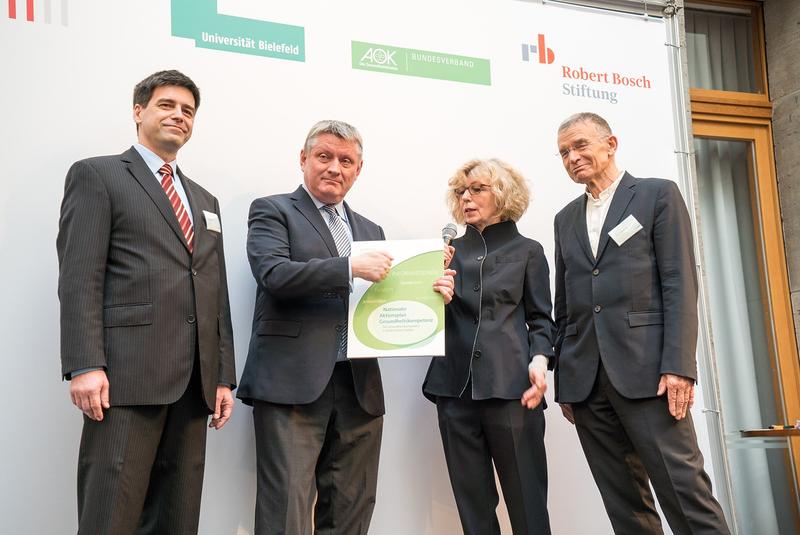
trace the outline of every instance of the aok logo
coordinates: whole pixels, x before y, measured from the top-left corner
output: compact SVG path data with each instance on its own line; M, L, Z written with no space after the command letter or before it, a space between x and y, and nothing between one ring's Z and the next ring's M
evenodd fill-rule
M521 47L522 49L522 61L528 62L533 61L531 54L538 54L538 62L542 64L552 64L555 58L554 51L545 45L545 36L542 34L538 34L538 41L537 45L526 43L522 43Z
M364 52L359 61L361 65L393 70L397 70L398 66L395 57L397 50L385 49L387 48L370 47Z

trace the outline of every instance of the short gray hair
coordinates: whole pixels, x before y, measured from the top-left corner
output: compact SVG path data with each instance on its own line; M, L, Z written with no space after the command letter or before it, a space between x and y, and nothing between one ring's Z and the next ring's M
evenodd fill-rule
M601 116L595 113L589 112L581 112L572 115L562 122L558 128L558 134L561 134L565 130L579 123L588 123L593 125L601 136L612 136L613 134L611 128L606 120Z
M343 140L352 142L356 144L358 148L359 156L363 155L363 144L361 136L357 129L353 126L345 122L336 120L323 120L315 124L309 131L304 144L304 150L307 154L315 144L317 137L323 134L331 134Z

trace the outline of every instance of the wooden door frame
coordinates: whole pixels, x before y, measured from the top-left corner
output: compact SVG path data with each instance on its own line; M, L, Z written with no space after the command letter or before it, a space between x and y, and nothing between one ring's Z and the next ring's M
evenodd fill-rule
M753 174L751 187L758 198L753 199L754 214L754 234L758 248L762 288L765 292L767 307L767 336L773 352L771 362L778 414L782 416L785 422L794 422L800 418L800 361L798 357L783 236L782 223L773 153L771 122L769 118L749 116L728 108L727 113L720 114L697 112L692 113L693 136L697 137L751 142L753 149L752 154ZM793 437L788 441L790 460L790 474L794 482L795 504L799 504L798 487L800 480L800 437ZM795 524L800 528L800 518L795 507ZM708 111L702 104L693 108Z

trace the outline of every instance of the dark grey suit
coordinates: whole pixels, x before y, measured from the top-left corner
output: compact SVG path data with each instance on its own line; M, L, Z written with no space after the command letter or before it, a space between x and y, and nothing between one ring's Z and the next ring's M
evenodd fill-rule
M330 230L308 193L301 186L295 192L256 199L250 207L247 252L257 287L251 342L237 397L254 406L258 467L256 533L305 533L310 527L310 508L314 500L313 485L317 486L316 525L317 533L366 533L374 502L384 400L379 368L375 359L336 363L340 334L346 324L350 282L347 258L339 257ZM354 240L380 240L385 237L381 228L344 205ZM333 474L341 474L341 479L333 481Z
M673 374L696 379L697 285L690 220L680 192L673 182L657 178L639 179L626 173L616 189L600 236L596 259L590 248L586 223L586 195L582 195L564 208L555 218L555 317L557 326L555 387L557 401L572 404L579 437L616 533L661 533L660 522L646 481L650 478L674 533L728 533L721 509L713 498L690 416L677 422L669 413L665 396L655 398L661 374ZM644 227L619 245L609 238L609 232L631 214Z
M92 158L74 163L67 175L57 245L59 260L59 296L61 303L61 358L64 377L84 368L103 367L108 377L111 408L101 423L85 418L79 469L79 512L81 533L131 533L144 506L141 525L180 533L196 531L205 447L205 421L214 408L217 384L235 385L236 379L222 235L207 229L203 210L219 215L219 204L211 194L179 172L194 218L194 250L190 253L166 194L137 151L132 148L120 155ZM166 451L171 449L173 457L195 465L192 476L181 482L182 473L159 469L151 479L150 468ZM194 438L181 440L164 431L164 424L170 429L181 428ZM174 509L168 515L158 514L153 500L161 500L161 510L174 503Z

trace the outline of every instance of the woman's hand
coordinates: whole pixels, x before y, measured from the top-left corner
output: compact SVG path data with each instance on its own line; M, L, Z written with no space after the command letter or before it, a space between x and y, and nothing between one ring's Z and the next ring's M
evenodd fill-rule
M445 269L444 274L435 281L433 285L433 289L441 294L443 297L445 304L449 304L453 298L454 292L454 276L456 275L456 271L451 269Z
M540 404L547 389L547 385L545 373L541 370L533 366L529 367L529 378L532 386L523 393L521 400L522 405L532 410Z
M444 245L444 267L446 270L449 266L455 253L455 248L450 245Z

